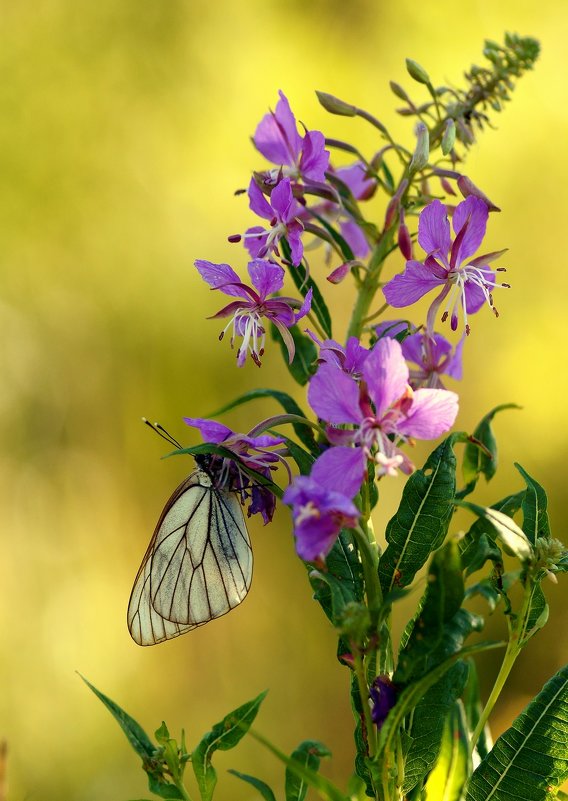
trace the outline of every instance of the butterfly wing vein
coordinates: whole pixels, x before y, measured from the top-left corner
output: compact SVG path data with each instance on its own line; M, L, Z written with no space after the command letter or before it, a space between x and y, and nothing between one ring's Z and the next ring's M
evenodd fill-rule
M150 645L175 637L225 614L239 604L247 594L251 583L253 562L250 542L241 507L235 494L215 489L207 473L197 470L179 486L165 506L135 581L128 608L128 626L133 639L140 645Z

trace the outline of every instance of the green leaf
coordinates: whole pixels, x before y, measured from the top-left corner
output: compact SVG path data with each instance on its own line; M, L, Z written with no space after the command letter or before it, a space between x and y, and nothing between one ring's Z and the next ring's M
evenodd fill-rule
M462 705L458 702L454 704L445 722L443 737L438 759L426 782L425 789L425 801L460 801L469 772L468 734L465 722L465 717Z
M452 666L441 679L427 691L409 717L407 732L412 739L405 763L405 775L402 787L403 793L407 793L423 780L435 764L441 749L448 710L455 707L455 703L463 691L468 676L468 665L461 661ZM443 798L442 793L439 798Z
M327 779L299 762L289 757L258 732L251 730L249 735L259 742L300 778L302 778L309 786L313 788L324 801L350 801L345 795Z
M125 734L130 744L143 761L147 760L152 758L156 750L156 746L139 724L113 701L96 688L84 677L80 674L78 674L85 683L102 702L111 713Z
M229 714L220 722L214 725L211 731L206 734L192 753L192 763L197 782L203 801L210 801L217 781L217 774L211 763L213 753L217 750L228 750L236 746L249 729L256 716L260 706L266 695L266 690L254 699L244 704Z
M483 709L479 688L479 684L476 664L473 659L468 659L469 671L468 680L462 698L466 717L467 727L471 734L475 731ZM475 749L482 760L487 755L493 745L489 728L490 727L486 724L478 739Z
M384 594L390 592L395 586L402 587L410 585L417 571L426 563L430 554L442 544L447 533L454 507L456 459L453 449L456 442L467 441L464 433L456 433L449 437L435 449L422 469L412 474L405 485L399 509L387 525L386 534L388 545L379 562L379 574Z
M474 522L466 534L459 542L462 564L466 571L467 576L483 567L488 559L497 564L502 564L502 555L494 541L495 535L495 528L482 516ZM491 508L512 517L521 507L525 491L508 496L494 504Z
M268 389L255 389L244 394L227 404L226 404L205 417L213 418L225 413L245 403L258 399L271 398L277 401L287 413L306 418L306 414L291 396L284 392L278 390ZM311 427L294 422L293 427L297 435L305 446L313 453L317 452L317 447Z
M309 474L315 460L313 455L300 446L294 441L288 438L278 434L284 440L284 444L288 450L289 454L294 460L300 472L300 474L305 475Z
M503 512L490 507L484 507L465 501L460 501L459 504L486 520L492 528L495 535L501 543L505 552L520 559L523 562L527 562L533 557L533 549L527 537L520 527L515 523L513 519Z
M321 757L328 757L332 755L327 747L318 741L308 740L302 742L292 754L291 759L308 769L316 773L319 769L320 761ZM305 779L301 777L289 767L286 767L285 788L286 801L303 801L306 795L308 789L308 785Z
M288 329L295 346L295 353L293 361L290 364L287 348L278 331L275 326L271 323L271 333L274 340L278 341L281 348L283 358L288 369L293 378L302 386L306 384L315 371L315 365L317 357L317 351L316 346L309 336L303 334L297 324Z
M485 447L489 453L481 449L474 443L470 441L466 446L462 466L463 476L466 486L474 487L480 474L483 474L488 482L494 476L498 465L498 454L496 441L491 424L495 415L500 412L507 409L517 409L521 407L511 403L497 406L487 414L483 418L474 431L473 437Z
M523 530L533 546L538 538L550 539L551 534L547 510L547 498L546 493L540 484L539 484L524 470L520 464L515 463L515 467L519 470L527 485L525 497L522 504L523 516Z
M464 639L474 630L479 630L483 620L460 607L464 598L464 585L457 543L452 540L435 554L430 565L424 598L420 606L420 610L404 648L400 651L397 669L394 676L395 683L405 683L422 675L462 647Z
M355 762L355 770L356 774L365 785L367 795L371 797L375 796L373 783L368 763L368 744L366 734L363 733L364 729L364 718L358 682L354 671L351 677L350 701L356 722L354 732L354 740L356 749Z
M359 560L354 538L349 530L342 530L326 559L326 572L320 571L314 572L310 567L310 581L315 592L314 597L322 607L327 617L332 623L336 624L344 607L351 602L360 602L363 598L364 588L361 564Z
M322 217L314 212L312 212L314 218L317 219L320 224L329 235L338 248L343 258L346 262L355 261L355 256L350 246L340 233L328 222Z
M501 737L497 741L490 753L480 764L473 774L468 789L466 801L509 801L520 798L529 801L543 801L554 798L555 791L568 777L568 665L555 675Z
M312 277L307 275L306 268L301 264L290 269L290 274L294 283L304 297L310 288L313 291L311 309L310 311L314 313L327 337L332 339L332 322L330 313L324 299L318 286Z
M266 783L259 779L250 775L239 772L233 769L229 769L229 773L237 777L251 785L257 789L264 800L265 801L276 801L275 795L270 787Z
M183 801L184 797L179 789L174 785L163 781L154 775L148 775L148 782L150 791L162 798L166 799L170 799L170 801Z
M549 608L543 591L539 583L535 583L532 588L527 616L525 620L525 624L521 633L520 640L521 644L525 643L545 625L548 619L549 613Z

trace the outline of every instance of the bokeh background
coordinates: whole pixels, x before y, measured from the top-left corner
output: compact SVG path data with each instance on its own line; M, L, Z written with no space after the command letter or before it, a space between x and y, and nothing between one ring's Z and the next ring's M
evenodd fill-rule
M459 81L463 70L479 59L484 38L500 39L505 30L537 36L544 48L536 70L521 81L512 103L469 153L468 173L504 210L490 219L489 250L507 246L512 291L498 298L501 318L480 312L466 350L459 426L471 430L481 414L498 403L516 401L524 410L504 414L495 423L502 449L500 474L480 497L489 503L522 483L511 464L517 459L548 488L555 536L566 537L565 470L567 431L565 337L567 284L562 229L568 214L566 4L513 2L419 3L408 1L244 0L240 3L170 0L39 0L33 4L1 2L0 84L0 495L2 526L0 560L0 735L9 742L9 799L107 801L148 796L144 774L117 725L75 674L79 671L128 710L151 733L164 718L174 734L185 726L190 746L230 709L270 687L257 727L287 752L305 737L322 739L335 753L327 775L344 785L353 759L346 671L334 661L334 635L311 598L302 566L295 557L286 509L267 530L252 522L256 567L248 600L228 617L157 648L139 649L127 636L125 613L131 584L163 503L192 466L189 460L159 460L168 447L140 424L141 414L158 419L186 442L191 439L180 418L206 414L234 394L261 385L294 389L272 344L261 373L252 364L238 372L227 343L217 343L218 324L203 319L218 306L191 266L198 257L245 266L243 252L225 237L252 224L245 198L232 195L263 162L248 139L282 87L300 120L333 136L350 138L369 154L378 144L365 122L328 117L312 94L317 87L370 109L410 142L412 124L394 114L388 79L411 85L403 64L407 55L423 63L437 82ZM499 733L566 658L564 590L550 585L551 623L519 661L493 719ZM219 801L239 801L255 794L224 771L231 766L281 786L282 768L253 741L243 741L237 751L218 755ZM257 403L227 417L242 431L275 408ZM378 531L395 509L403 482L385 482ZM330 287L327 298L341 321L352 305L349 289ZM481 662L483 688L489 688L497 656Z

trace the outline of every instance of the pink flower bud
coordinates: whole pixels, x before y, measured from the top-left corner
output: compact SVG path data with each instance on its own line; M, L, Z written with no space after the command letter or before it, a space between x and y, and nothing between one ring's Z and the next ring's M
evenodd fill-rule
M443 177L440 180L442 187L447 194L454 196L456 195L456 193L452 186L449 182L447 178Z
M401 252L405 259L408 260L412 259L413 255L412 250L412 242L409 230L405 223L401 222L398 231L398 245Z
M501 209L494 204L467 176L463 175L457 180L458 187L464 198L472 195L481 199L486 203L490 211L500 211Z
M348 261L335 268L327 277L328 281L333 284L338 284L342 282L349 272L353 265L353 261Z

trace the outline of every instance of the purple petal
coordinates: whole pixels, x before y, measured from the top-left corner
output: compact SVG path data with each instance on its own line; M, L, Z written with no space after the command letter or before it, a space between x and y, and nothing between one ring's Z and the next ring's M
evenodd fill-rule
M252 258L258 258L265 255L267 249L268 231L260 226L253 226L245 231L244 245Z
M366 471L366 460L362 448L342 447L331 447L316 460L312 468L311 477L324 488L344 495L352 499L359 491Z
M404 272L396 276L383 287L383 293L388 303L395 308L401 308L413 304L430 291L444 284L443 280L434 276L429 268L417 261L408 261Z
M369 245L361 228L354 221L346 221L340 223L341 234L351 249L355 257L361 259L365 258L370 251Z
M275 298L275 299L264 301L265 316L273 321L277 320L282 323L288 328L292 326L296 320L295 314L293 309L287 301L283 298Z
M456 207L453 216L453 226L457 236L467 222L467 229L459 247L456 261L456 265L462 264L477 251L481 244L485 235L489 210L487 204L479 198L471 195Z
M204 441L216 444L221 443L229 437L233 435L233 431L223 424L216 421L202 418L196 418L184 417L184 422L189 426L198 428Z
M227 295L239 297L248 297L248 294L243 294L241 286L235 286L235 284L240 285L241 280L237 274L228 264L222 263L218 264L203 260L196 260L194 264L202 278L214 289L219 289Z
M302 145L302 139L297 131L295 118L291 110L287 99L283 93L279 91L280 99L277 104L275 111L265 115L257 127L253 140L256 147L267 159L275 164L293 166L295 165Z
M271 205L253 178L250 182L248 190L249 204L249 208L257 215L265 219L271 220L274 216L274 212Z
M284 177L272 191L270 199L272 217L275 211L279 219L284 222L288 222L290 217L290 212L294 202L290 179Z
M278 330L283 340L288 352L289 362L291 364L294 358L295 352L295 344L293 339L286 325L281 322L278 318L273 318L272 321L275 326Z
M375 332L378 339L384 337L395 338L400 334L408 332L410 328L410 324L404 320L393 320L389 321L384 321L375 327Z
M313 294L313 290L311 287L307 292L301 307L295 315L295 322L297 322L309 313L311 309L312 298Z
M364 363L362 372L368 388L369 394L375 405L377 419L381 419L389 408L407 392L409 372L403 356L400 343L396 340L387 337L379 340L373 347Z
M318 416L327 422L334 424L353 423L359 423L363 418L359 405L359 388L356 382L340 370L324 362L319 368L316 374L310 381L308 392L308 401Z
M482 288L477 284L469 280L465 284L464 290L466 305L466 310L468 314L472 314L480 310L483 304L487 302L487 297ZM492 290L492 285L495 279L495 274L491 271L483 271L484 279L490 283L486 290L490 293Z
M402 343L402 351L406 360L416 363L417 365L436 366L451 353L452 346L442 335L435 333L432 338L422 333L415 333L405 339Z
M248 271L252 282L258 291L261 300L265 300L268 295L276 293L283 287L285 271L281 266L269 261L260 259L256 259L248 263Z
M336 169L334 174L344 183L345 183L353 195L355 199L360 200L368 199L373 193L377 184L375 179L366 175L366 166L360 161L348 166Z
M404 435L426 440L434 439L446 432L452 427L458 412L458 397L456 393L450 391L438 389L420 389L415 391L411 408L407 418L397 425L397 431Z
M303 256L303 245L301 240L301 236L304 230L302 224L293 222L288 224L287 231L287 240L290 247L292 265L297 266L301 263Z
M420 245L427 254L431 254L437 252L443 257L447 257L451 244L450 226L447 216L447 210L445 205L439 200L434 200L420 212L418 231L418 241Z
M359 340L355 337L350 337L347 342L345 350L345 358L343 364L343 370L348 373L353 374L360 375L362 371L363 365L369 354L369 350L360 344Z
M312 182L321 183L325 183L325 172L328 168L330 155L329 151L325 150L325 137L321 132L313 130L306 133L303 139L300 163L300 172L304 179Z
M456 347L453 355L446 364L443 372L456 380L461 380L463 375L463 367L462 362L463 348L465 341L465 333L461 338Z
M239 438L241 441L254 448L263 448L275 446L283 444L284 440L283 438L266 435L261 435L254 437L246 435L241 435Z

